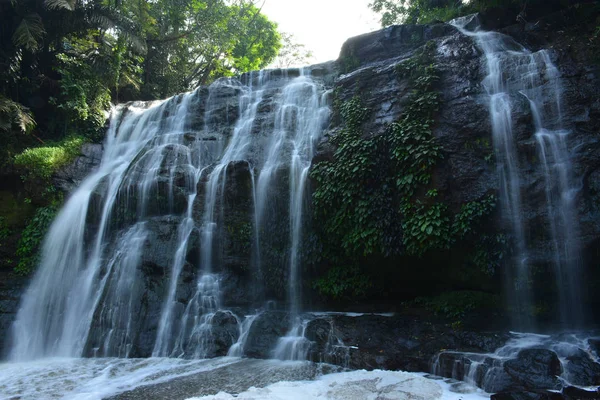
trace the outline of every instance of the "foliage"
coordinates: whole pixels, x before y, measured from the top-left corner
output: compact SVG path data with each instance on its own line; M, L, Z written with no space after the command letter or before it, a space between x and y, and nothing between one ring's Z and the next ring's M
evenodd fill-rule
M82 137L70 137L60 142L46 146L27 149L15 157L15 165L23 167L26 171L26 175L24 175L24 179L36 178L49 179L53 173L73 160L79 153L84 140Z
M163 98L218 78L265 67L275 58L282 43L276 25L266 18L251 0L159 0L150 2L93 0L83 2L72 0L23 1L0 1L0 14L3 22L0 26L0 137L0 165L4 165L12 156L25 148L48 141L58 141L73 135L84 135L95 140L100 140L110 102ZM25 137L19 136L20 131L32 134Z
M17 126L20 131L24 133L30 132L35 126L35 122L31 113L30 110L19 103L6 98L0 95L0 131L10 132L13 126Z
M3 241L10 235L11 231L6 222L4 217L0 217L0 241ZM0 242L0 246L2 245Z
M474 232L485 216L489 215L494 209L496 205L496 198L494 195L490 195L478 201L473 201L462 205L460 212L456 216L453 222L452 229L452 235L459 238L464 238L469 234Z
M19 258L18 264L15 268L15 272L22 275L27 275L31 273L39 262L39 253L42 242L58 210L58 202L45 207L38 208L34 216L29 222L23 232L19 241L16 254Z
M307 65L314 59L312 51L308 50L304 44L298 43L295 40L293 34L285 33L281 33L281 43L282 45L277 56L270 67L279 68L287 68L295 66L298 67Z
M547 7L548 0L471 0L467 1L459 0L373 0L369 5L372 10L381 15L380 21L382 26L387 26L400 23L417 24L424 24L439 21L445 22L458 17L487 9L491 7L513 7L517 9L525 10L529 7ZM570 2L564 1L565 5L578 1Z
M450 219L447 213L447 205L440 203L429 205L422 204L419 200L416 205L407 205L402 209L404 217L402 224L403 232L403 241L407 253L411 255L422 255L428 251L435 249L445 250L450 248L451 239L449 227L450 223Z
M420 24L432 22L437 20L446 21L455 18L464 13L465 6L462 0L374 0L369 5L375 12L381 14L381 24L383 27L399 23Z
M79 58L62 53L56 56L60 62L56 68L61 75L61 92L58 98L49 99L63 115L62 119L66 126L65 131L86 134L92 137L101 137L107 116L105 111L110 108L111 90L96 79L94 72L89 64Z
M379 135L363 132L362 125L369 117L369 110L363 106L358 95L345 102L336 99L334 106L343 124L342 129L330 139L336 150L331 161L317 163L311 173L318 185L313 195L315 215L319 223L323 246L322 257L330 263L330 269L317 281L316 288L323 294L337 298L360 295L370 287L369 274L359 267L366 257L386 258L403 255L421 257L436 251L444 251L477 231L483 218L491 213L495 205L495 198L491 196L465 204L456 214L451 212L431 183L432 169L442 157L442 148L432 134L441 99L435 88L439 78L432 60L436 50L434 42L429 42L414 57L399 64L397 68L398 78L407 81L411 90L406 98L401 118L390 125L384 134Z
M337 300L346 299L351 296L360 298L367 295L372 286L368 276L367 276L355 265L350 265L345 267L341 266L336 266L329 270L326 275L320 278L315 282L314 286L321 294Z
M470 313L476 311L494 311L499 309L501 304L499 296L487 293L474 291L455 291L453 292L447 292L435 297L419 297L414 300L413 304L425 307L429 311L437 315L453 321L461 320Z

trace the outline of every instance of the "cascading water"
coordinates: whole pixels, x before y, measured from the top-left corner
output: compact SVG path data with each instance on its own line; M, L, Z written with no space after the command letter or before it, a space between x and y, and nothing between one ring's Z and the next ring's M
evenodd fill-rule
M94 314L100 300L103 296L118 296L118 292L105 295L105 287L111 272L107 267L118 265L116 258L120 257L121 251L107 256L102 253L111 239L108 234L111 216L120 193L129 202L128 193L136 188L125 187L121 190L122 183L127 183L127 174L137 174L137 168L143 168L148 158L158 158L166 144L173 136L169 135L157 141L150 156L138 157L149 143L157 138L162 130L159 124L166 111L180 106L179 97L162 103L152 104L148 110L132 105L126 111L122 108L114 111L107 137L105 152L100 169L90 176L70 198L54 222L44 242L42 262L25 296L13 327L14 346L11 350L11 358L17 360L28 359L46 356L82 356ZM86 226L89 205L101 186L104 188L95 235L88 243L85 239L91 227ZM146 180L140 180L139 189L153 190ZM150 170L146 169L145 178L152 174ZM139 201L143 203L148 196L141 196ZM175 122L172 117L166 124ZM120 285L110 285L116 289Z
M530 317L534 301L531 289L531 264L527 230L532 229L524 223L521 187L522 171L520 167L513 124L513 111L524 96L529 103L535 126L535 136L539 144L541 160L545 178L549 228L554 244L553 248L557 289L560 294L560 309L563 323L580 323L582 318L579 280L580 273L578 251L577 226L574 209L574 189L570 176L570 158L566 142L567 132L562 125L560 75L545 49L532 53L509 37L498 32L470 31L464 27L476 21L476 15L451 22L464 34L474 38L485 55L489 73L482 83L489 96L489 108L496 159L500 177L502 210L509 221L514 243L513 273L508 275L509 298L515 319L514 324L521 329L533 329L533 323Z
M323 127L329 116L329 109L327 101L328 92L323 93L313 81L301 69L301 75L285 87L275 115L274 129L267 146L267 157L258 179L256 208L257 222L262 224L264 217L264 210L268 201L269 191L276 174L286 165L289 178L289 216L290 238L288 288L288 299L293 326L285 337L281 338L274 352L275 358L286 359L305 359L308 350L307 341L303 336L302 322L299 316L301 301L301 282L299 271L303 218L306 184L315 146L323 131Z
M113 111L101 165L71 197L57 218L44 245L43 262L25 296L13 328L14 343L10 356L14 361L50 356L140 356L140 336L153 331L151 354L157 357L171 356L193 358L212 357L211 347L214 343L213 321L217 317L237 321L241 331L230 350L231 355L241 356L253 317L242 321L223 307L221 238L226 212L224 202L229 169L234 163L245 162L250 168L255 216L248 216L255 226L253 242L260 245L261 226L270 223L262 214L277 181L274 177L277 172L286 171L289 179L289 301L291 310L297 315L300 302L298 269L306 182L314 147L328 119L329 111L322 85L304 73L292 78L283 75L272 79L268 70L245 75L246 85L235 79L221 79L208 88L150 104L137 103L119 107ZM165 258L163 278L155 281L147 276L147 268L158 268L147 259L157 235L164 235L170 244L166 253L152 256ZM162 298L148 298L148 287L157 285L164 289L154 289ZM158 305L155 319L149 315L148 301ZM229 132L226 127L232 112L237 121ZM271 102L275 105L272 112L263 107ZM194 279L195 285L185 286L184 281ZM261 266L257 261L256 270L259 275Z

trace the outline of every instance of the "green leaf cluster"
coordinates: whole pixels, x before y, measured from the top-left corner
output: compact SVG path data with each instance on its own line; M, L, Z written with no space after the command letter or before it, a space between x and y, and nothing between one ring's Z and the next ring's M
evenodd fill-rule
M83 137L69 137L62 141L42 147L38 147L27 149L15 156L15 165L23 168L24 172L22 176L25 180L35 178L39 178L45 180L49 180L52 175L62 167L73 161L80 153L81 147L84 141Z
M343 126L330 140L336 147L332 160L320 162L314 166L311 175L317 183L313 196L314 207L322 248L321 258L328 264L328 268L315 286L322 294L337 298L358 296L371 287L368 273L361 268L367 258L380 257L411 256L422 257L433 252L447 250L455 243L473 234L485 216L491 213L495 205L495 197L491 196L465 204L458 212L452 213L432 186L432 169L442 157L442 148L432 133L441 99L435 88L439 78L434 62L435 42L429 42L413 57L397 65L398 78L409 83L410 92L405 101L402 116L380 135L364 132L363 124L371 115L358 96L343 102L336 98L334 105Z
M31 273L39 262L39 253L42 242L52 222L58 211L58 202L48 206L38 208L33 218L29 221L20 238L16 254L19 258L18 264L15 268L15 272L22 275L27 275Z
M276 57L281 45L281 38L275 23L269 20L251 0L158 0L149 2L128 0L111 1L105 0L76 1L72 0L21 0L0 2L0 14L3 22L0 26L0 109L0 165L8 163L14 155L26 148L74 135L85 135L97 141L101 140L110 103L116 102L165 98L210 82L220 77L238 74L265 67Z

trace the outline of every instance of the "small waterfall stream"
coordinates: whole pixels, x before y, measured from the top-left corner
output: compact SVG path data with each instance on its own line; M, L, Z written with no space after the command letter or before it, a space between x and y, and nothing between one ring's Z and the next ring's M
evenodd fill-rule
M580 288L578 280L580 276L578 234L574 208L575 189L571 175L571 163L567 143L568 131L564 129L562 119L560 73L554 65L547 50L531 52L506 35L500 33L466 29L467 24L473 23L477 16L469 16L450 22L464 34L474 38L485 55L488 74L482 83L489 96L489 109L496 159L500 178L502 211L509 221L514 245L512 264L507 283L515 327L527 330L535 328L531 316L535 300L531 289L532 283L529 230L538 229L527 225L524 220L523 195L520 181L524 178L513 127L514 114L519 102L525 98L529 105L534 125L534 136L538 143L541 166L544 172L547 207L548 229L554 243L553 251L555 263L555 281L560 298L558 302L562 321L565 326L582 323Z

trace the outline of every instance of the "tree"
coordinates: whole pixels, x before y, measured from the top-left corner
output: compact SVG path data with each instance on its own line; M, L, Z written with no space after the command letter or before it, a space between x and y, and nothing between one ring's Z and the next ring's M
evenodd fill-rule
M96 135L103 131L105 114L111 102L163 98L209 82L221 76L227 76L265 67L274 59L281 45L275 24L267 19L251 0L158 0L150 2L137 0L21 0L0 2L0 95L3 99L0 114L0 125L5 129L18 131L18 125L31 127L35 119L39 136L45 139L58 139L72 133Z
M381 14L381 23L383 27L399 23L417 24L418 23L426 23L436 19L447 19L456 16L465 5L462 0L375 0L368 5L374 11Z
M314 59L312 51L308 50L305 45L296 42L293 34L285 33L281 33L282 46L276 58L270 66L277 68L288 68L294 66L301 66L310 64Z

